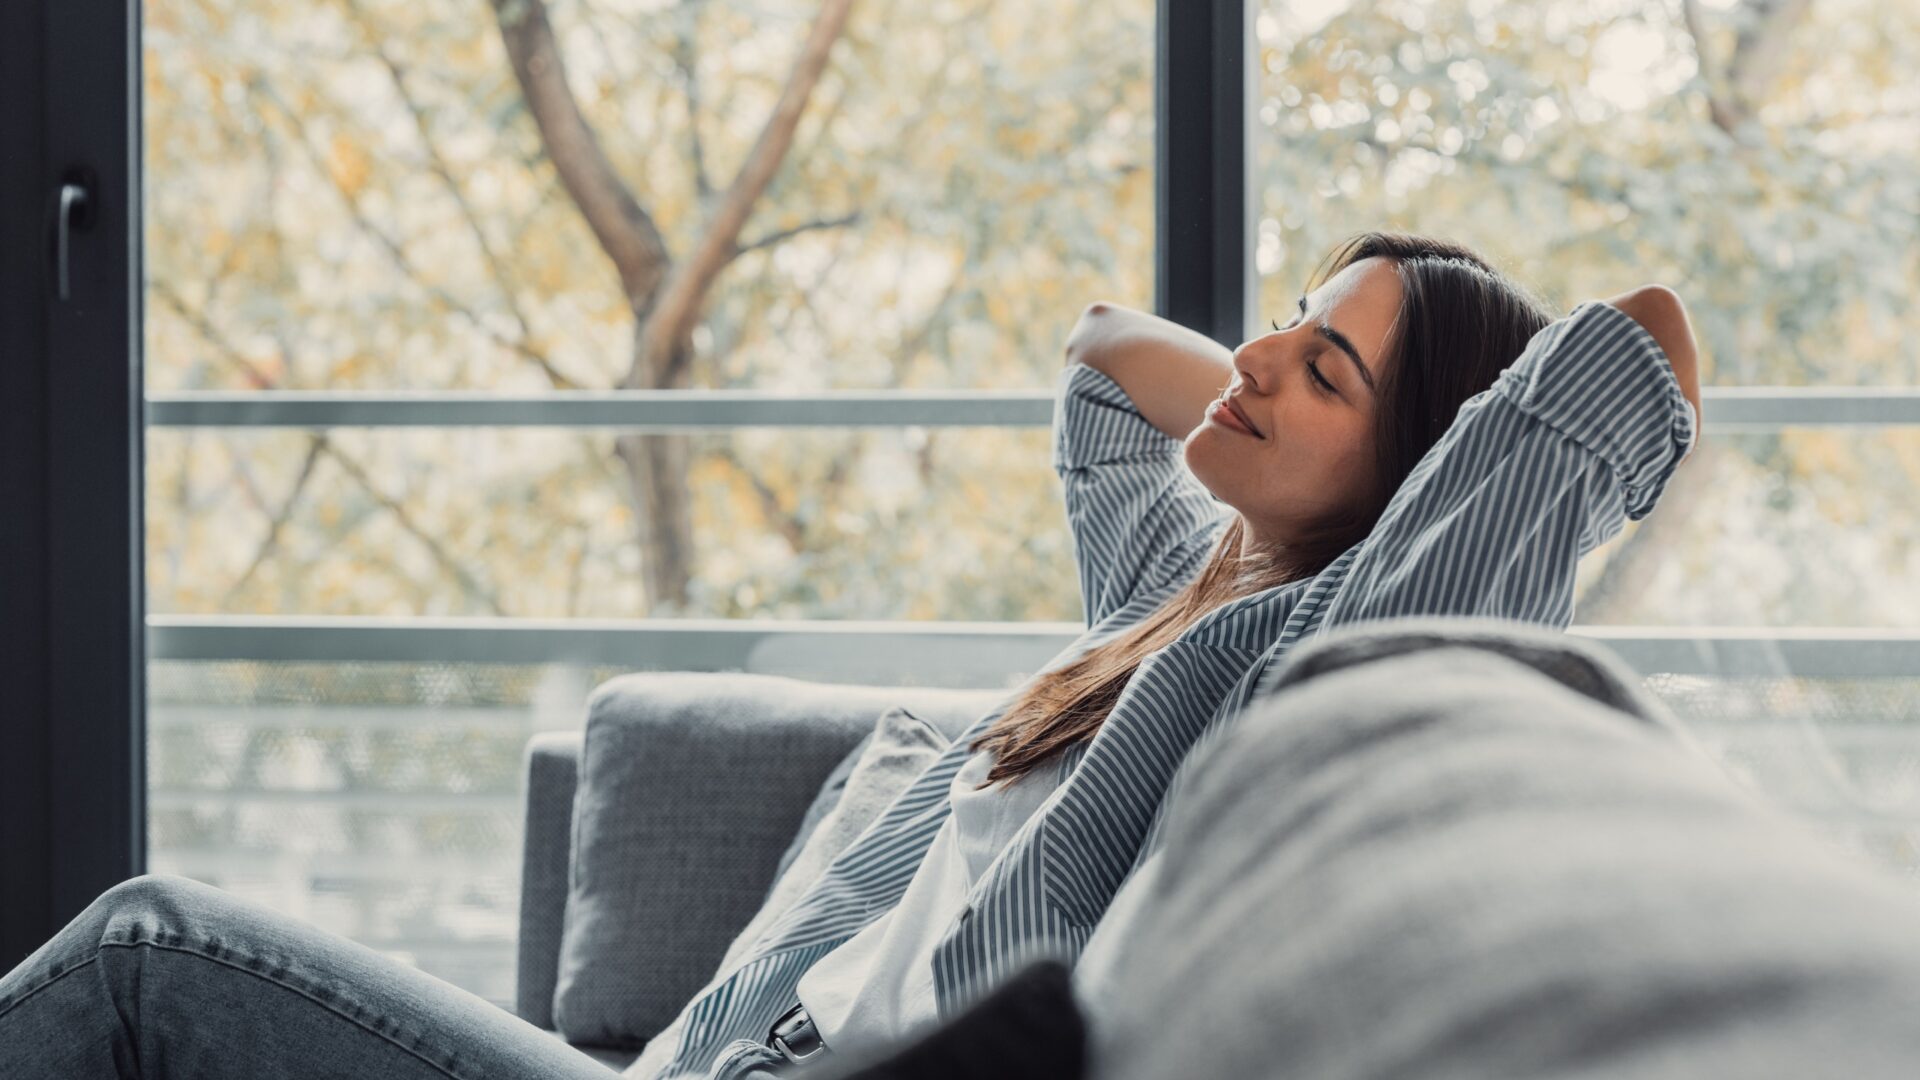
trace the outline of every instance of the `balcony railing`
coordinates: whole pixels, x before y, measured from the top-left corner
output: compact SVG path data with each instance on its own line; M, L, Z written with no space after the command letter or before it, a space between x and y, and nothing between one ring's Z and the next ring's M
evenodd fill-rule
M200 392L147 397L146 416L149 427L556 427L662 431L703 431L741 427L1048 426L1054 398L1044 391L836 391L799 395L743 390L634 391L568 391L516 396L477 392ZM1702 392L1707 432L1739 433L1802 426L1899 426L1920 424L1920 388L1768 387L1706 387Z

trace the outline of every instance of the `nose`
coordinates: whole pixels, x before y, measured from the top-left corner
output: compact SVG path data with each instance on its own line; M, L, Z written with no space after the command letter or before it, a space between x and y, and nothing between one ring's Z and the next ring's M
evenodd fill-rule
M1260 335L1243 343L1232 354L1232 364L1240 380L1261 394L1271 393L1279 383L1278 375L1290 350L1290 339L1287 331L1276 331Z

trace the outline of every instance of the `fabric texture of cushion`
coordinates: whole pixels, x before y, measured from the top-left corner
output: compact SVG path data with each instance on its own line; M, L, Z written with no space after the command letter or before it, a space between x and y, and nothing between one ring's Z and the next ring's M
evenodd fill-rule
M844 765L838 785L831 776L813 805L826 808L812 829L803 825L790 856L760 910L734 940L714 975L718 976L731 970L765 926L779 916L825 869L828 863L851 843L950 743L952 736L897 705L884 711ZM665 1066L678 1042L680 1018L649 1042L627 1071L630 1077L650 1077Z
M841 799L853 768L874 740L875 732L867 732L829 775L807 810L795 835L782 855L767 893L769 900L778 889L781 882L819 824Z
M1668 712L1648 695L1633 709L1628 670L1599 645L1530 628L1507 631L1524 649L1445 643L1413 622L1351 626L1298 653L1277 694L1250 703L1224 737L1194 755L1191 785L1170 797L1164 843L1127 887L1144 891L1135 905L1114 904L1073 974L1090 1030L1089 1074L1105 1080L1152 1080L1172 1076L1400 1077L1409 1080L1494 1076L1594 1080L1711 1076L1907 1077L1919 1058L1920 902L1907 887L1736 787L1710 758L1689 749Z

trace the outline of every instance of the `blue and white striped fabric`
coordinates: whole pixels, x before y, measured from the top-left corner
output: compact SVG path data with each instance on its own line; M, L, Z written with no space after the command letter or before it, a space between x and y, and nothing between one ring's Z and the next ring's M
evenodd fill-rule
M1261 690L1296 643L1339 625L1410 614L1506 616L1564 630L1570 623L1577 559L1650 512L1695 437L1695 419L1665 356L1649 333L1617 308L1589 301L1540 331L1490 389L1464 403L1447 433L1418 463L1370 534L1316 576L1224 603L1142 662L1095 737L1069 751L1067 776L980 880L934 959L935 1002L945 1019L1036 957L1075 959L1121 883L1158 835L1159 812L1181 762ZM1184 467L1181 441L1153 429L1113 380L1092 368L1070 364L1061 377L1053 433L1053 465L1063 481L1088 621L1088 631L1049 665L1050 671L1135 624L1194 576L1231 515ZM796 1002L794 987L810 965L897 903L946 815L949 782L970 753L966 746L1004 711L1004 704L983 716L889 807L761 937L741 965L703 989L682 1016L674 1058L654 1080L694 1077L736 1080L781 1059L762 1042L771 1022Z

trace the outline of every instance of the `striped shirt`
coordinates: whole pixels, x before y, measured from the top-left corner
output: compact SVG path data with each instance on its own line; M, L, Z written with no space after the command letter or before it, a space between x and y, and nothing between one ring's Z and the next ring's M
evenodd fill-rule
M932 959L937 1012L948 1019L1010 974L1043 956L1074 962L1119 886L1158 837L1159 814L1181 761L1263 689L1294 645L1340 625L1404 615L1476 615L1519 619L1563 630L1572 622L1575 567L1580 558L1650 512L1695 437L1695 418L1664 353L1638 322L1598 301L1584 303L1538 332L1492 386L1463 404L1449 429L1403 482L1370 534L1316 575L1227 602L1201 616L1171 643L1144 658L1095 736L1065 752L1066 776L979 879ZM1089 628L1043 671L1052 671L1139 622L1195 576L1232 514L1185 468L1181 442L1152 427L1111 377L1077 363L1061 373L1054 417L1052 463L1062 482ZM866 829L753 945L740 965L703 988L664 1036L677 1038L672 1060L653 1080L737 1080L781 1058L763 1042L771 1022L794 1004L797 981L812 964L898 903L949 811L949 785L980 736L1013 700L1013 694L970 727Z

